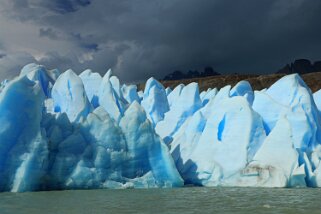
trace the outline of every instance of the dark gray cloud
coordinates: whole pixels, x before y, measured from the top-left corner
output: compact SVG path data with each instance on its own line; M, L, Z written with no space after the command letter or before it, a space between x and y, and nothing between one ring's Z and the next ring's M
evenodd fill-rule
M76 12L79 8L88 6L89 4L90 6L91 1L87 0L42 0L40 5L44 7L48 8L48 10L51 10L55 12L63 14L72 12Z
M16 53L14 54L7 54L2 57L0 57L0 80L8 79L12 78L16 76L20 73L21 68L25 65L30 63L35 62L37 63L37 60L31 55L27 53Z
M39 63L46 65L47 68L52 69L57 67L58 64L61 70L66 70L72 67L69 66L73 63L73 60L76 61L73 57L68 56L70 57L63 56L56 52L47 52L39 61Z
M35 11L35 9L39 10L43 13L33 14L33 17L36 17L38 15L43 15L44 12L49 11L59 14L63 14L75 12L83 7L89 6L91 4L91 0L11 0L9 5L12 7L7 9L11 9L15 10L10 12L15 13L24 11L26 13L19 16L26 17L25 15L30 15L32 14L30 13Z
M15 45L20 39L0 31L0 42L4 43L5 51L20 52L28 52L40 62L50 67L57 67L62 70L70 67L79 72L87 68L91 68L103 74L110 66L123 81L136 81L145 79L150 76L161 78L166 74L175 70L201 69L207 65L211 65L220 72L225 73L241 72L246 73L263 73L274 72L286 63L298 58L321 59L321 2L306 0L197 0L157 0L153 1L143 0L132 1L74 0L0 0L7 1L0 13L6 20L0 18L0 26L10 22L10 26L22 24L28 24L30 28L21 30L25 37L26 44L19 44L18 51ZM12 34L17 34L20 30L13 30Z
M48 37L50 39L55 40L59 38L58 34L51 28L40 28L39 31L39 36L42 37Z
M77 42L79 46L85 49L93 51L97 51L99 50L98 46L100 45L98 44L93 42L95 39L93 35L89 35L85 37L79 33L71 33L71 40Z

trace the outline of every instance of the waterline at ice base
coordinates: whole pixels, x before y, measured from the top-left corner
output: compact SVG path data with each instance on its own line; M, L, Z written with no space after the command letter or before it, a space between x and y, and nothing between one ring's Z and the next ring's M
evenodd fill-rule
M299 75L295 74L285 76L266 89L254 92L247 81L241 81L231 89L229 85L219 90L215 88L200 92L197 83L182 84L172 89L166 88L153 77L146 82L144 91L138 91L136 85L121 84L119 80L110 70L103 76L88 69L78 75L71 70L60 73L57 69L49 70L40 65L28 64L21 71L20 75L11 80L5 80L0 85L0 191L20 192L50 190L111 188L164 188L181 187L185 185L206 186L261 187L321 187L321 91L312 93Z

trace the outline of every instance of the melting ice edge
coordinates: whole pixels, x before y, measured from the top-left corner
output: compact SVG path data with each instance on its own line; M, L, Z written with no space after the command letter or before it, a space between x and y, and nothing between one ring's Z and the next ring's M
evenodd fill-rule
M78 76L71 69L61 73L56 69L50 71L40 65L28 64L22 70L19 76L10 81L6 80L0 84L0 191L10 191L15 192L68 189L181 187L185 184L205 186L301 187L321 187L321 90L313 94L298 74L285 76L273 84L270 88L254 92L247 81L242 81L232 88L228 86L218 90L214 88L199 93L198 84L179 85L174 89L166 88L154 78L148 79L144 91L138 91L135 85L121 85L118 78L109 70L103 77L87 69Z

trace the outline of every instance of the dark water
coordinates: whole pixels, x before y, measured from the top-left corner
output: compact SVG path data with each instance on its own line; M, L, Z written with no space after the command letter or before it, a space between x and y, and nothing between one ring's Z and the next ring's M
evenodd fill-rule
M66 191L39 192L27 193L0 193L0 213L69 213L154 213L255 213L321 213L321 189L303 188L305 189L279 189L245 188L193 188L163 189L148 189L104 190L88 190Z

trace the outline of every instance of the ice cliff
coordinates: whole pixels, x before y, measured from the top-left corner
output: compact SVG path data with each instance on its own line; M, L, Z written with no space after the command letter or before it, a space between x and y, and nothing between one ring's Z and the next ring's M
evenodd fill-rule
M233 87L227 86L219 90L215 88L200 92L197 84L179 85L175 89L166 88L153 77L148 80L143 91L137 91L137 86L121 84L118 78L110 70L103 76L88 69L78 75L71 70L60 73L57 69L47 70L43 65L29 64L22 69L19 76L11 80L4 80L0 84L0 191L11 191L15 192L62 189L115 188L138 188L179 187L185 184L209 186L316 187L321 187L321 90L313 94L298 74L284 76L269 88L259 91L253 91L249 82L242 81Z

